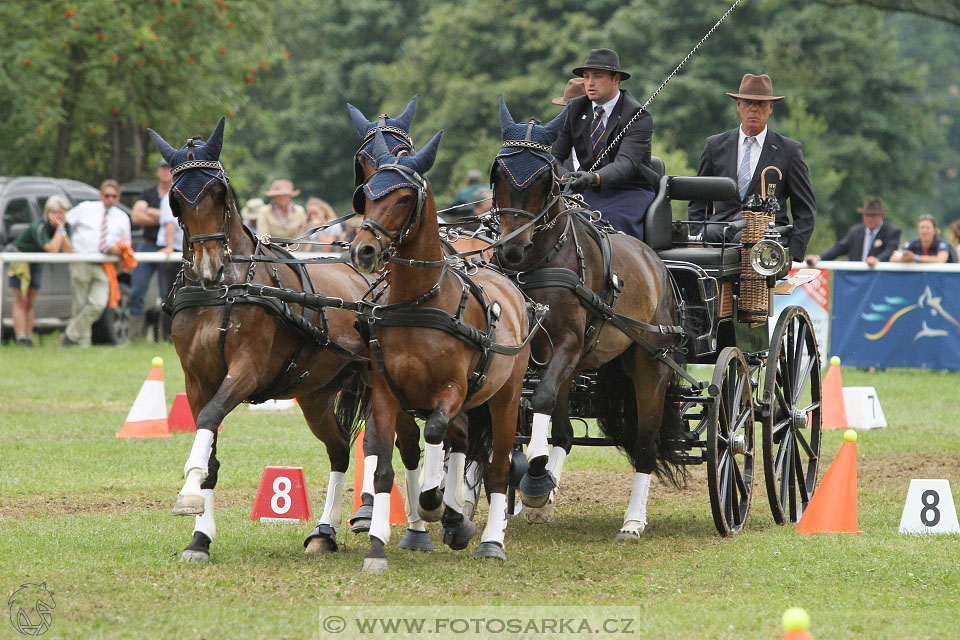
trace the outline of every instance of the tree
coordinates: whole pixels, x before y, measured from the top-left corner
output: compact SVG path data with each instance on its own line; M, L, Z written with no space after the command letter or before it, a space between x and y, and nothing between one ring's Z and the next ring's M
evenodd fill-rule
M833 7L864 6L894 12L907 12L960 26L960 2L956 0L820 0L823 4Z

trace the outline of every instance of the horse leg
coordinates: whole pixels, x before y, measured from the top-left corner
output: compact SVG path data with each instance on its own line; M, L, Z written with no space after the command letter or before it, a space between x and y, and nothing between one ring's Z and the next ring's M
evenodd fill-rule
M211 400L205 404L196 417L197 431L192 449L184 468L185 482L172 511L174 515L201 515L205 508L206 499L201 492L201 485L208 474L208 464L213 448L218 428L224 417L255 389L254 374L243 371L239 365L235 374L228 373Z
M339 548L336 539L342 520L342 501L350 450L349 432L344 432L350 425L339 426L334 411L334 405L337 395L335 391L320 390L297 398L298 402L312 432L324 443L330 463L330 471L323 512L316 527L304 541L305 553L310 554L336 552Z
M642 350L635 348L633 378L635 398L637 403L637 439L634 451L635 471L631 496L623 523L615 538L618 542L638 541L647 524L646 509L649 493L651 471L655 469L657 461L657 439L662 421L665 396L670 377L670 372L666 365L652 362Z
M375 379L372 401L374 422L376 467L373 480L374 498L369 533L370 547L364 559L362 571L370 573L384 573L388 567L385 547L390 537L390 496L394 481L394 474L392 466L392 453L396 430L397 417L400 410L398 402L384 381L379 377Z
M481 478L481 469L479 464L475 461L470 460L467 464L464 476L465 491L465 501L463 507L463 515L472 521L475 512L480 490Z
M553 445L545 468L547 473L553 478L555 486L548 494L547 502L541 507L532 507L525 510L527 521L532 524L544 524L552 522L554 518L556 496L559 491L563 467L567 456L572 447L573 435L573 430L568 413L568 399L573 380L569 379L559 390L551 421L551 432L553 439Z
M432 415L427 420L424 430L424 455L422 488L419 497L418 510L420 518L427 522L434 522L440 520L443 513L443 493L439 487L443 478L443 472L444 452L443 443L449 421L449 406L454 403L454 398L442 398ZM457 398L456 407L461 403Z
M447 439L451 450L448 457L443 496L444 511L442 519L443 527L443 542L456 551L465 549L476 533L477 527L470 518L464 516L466 455L467 441L467 415L460 413L450 421L450 428L446 430ZM443 415L437 418L445 420Z
M517 418L522 387L521 383L523 371L518 371L513 384L509 382L496 394L490 399L489 403L493 432L493 456L488 470L487 479L489 494L489 511L487 523L482 535L482 540L473 556L475 558L492 558L505 560L504 545L505 530L507 526L507 503L506 492L508 481L511 451L515 442Z
M531 399L531 407L534 413L530 441L527 451L529 462L529 468L520 484L519 491L522 502L528 507L541 507L546 504L556 483L552 474L547 468L549 457L547 434L551 416L557 407L558 395L564 385L570 383L578 362L582 341L571 334L565 334L558 339L553 358L545 370L541 381Z
M183 550L180 557L181 561L191 561L204 563L210 561L210 546L216 537L216 527L214 517L214 490L218 480L218 472L220 464L216 456L216 440L214 440L208 464L208 474L201 485L200 492L204 499L204 510L202 514L196 516L192 541Z
M349 521L353 533L360 533L369 531L370 523L373 513L373 500L374 496L373 481L378 459L376 453L375 426L372 416L367 416L362 445L364 456L364 469L361 487L361 504ZM358 491L356 486L353 491Z
M405 412L400 412L397 418L397 438L396 445L399 451L405 470L406 492L405 509L409 524L398 545L402 549L426 551L435 551L424 521L420 518L418 510L420 491L420 481L421 471L420 462L419 429L413 417Z

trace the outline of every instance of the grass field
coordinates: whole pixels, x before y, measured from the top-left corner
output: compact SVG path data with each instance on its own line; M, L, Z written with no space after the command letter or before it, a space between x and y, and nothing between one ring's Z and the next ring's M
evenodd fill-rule
M843 372L844 384L876 386L890 428L860 434L858 448L860 535L803 536L773 523L760 476L747 526L739 537L721 540L714 531L703 468L692 468L688 486L681 491L653 482L648 513L650 524L639 544L613 543L629 496L631 477L625 460L614 450L577 449L568 460L555 523L534 527L518 517L508 527L506 564L472 561L471 550L413 554L395 548L402 529L394 526L388 575L370 576L359 572L368 538L341 530L342 552L324 558L304 556L302 540L315 523L288 525L252 523L248 518L264 465L303 465L315 518L320 515L328 468L325 452L307 429L298 410L253 413L243 406L227 417L217 450L222 463L217 494L217 536L210 565L181 564L177 556L192 534L193 519L169 516L193 436L131 441L114 438L156 355L164 356L168 407L184 380L170 345L62 350L47 341L39 348L0 347L0 594L5 598L22 584L46 582L56 601L49 638L317 638L319 605L450 605L452 613L467 605L562 606L571 613L602 605L638 613L634 638L781 638L780 613L792 605L808 609L816 639L960 637L960 540L957 536L903 537L896 532L910 478L949 478L956 496L960 482L957 375L925 371ZM821 476L842 442L840 432L824 433ZM8 622L0 620L0 639L21 637ZM352 469L344 504L352 504ZM438 525L433 526L434 544L441 550Z

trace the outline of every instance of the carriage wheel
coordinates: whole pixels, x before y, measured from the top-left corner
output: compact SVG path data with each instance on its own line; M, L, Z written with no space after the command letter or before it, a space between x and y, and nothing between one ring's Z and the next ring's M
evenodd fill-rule
M796 522L813 494L816 485L821 441L821 394L820 359L815 335L810 318L801 306L789 306L780 314L772 337L766 371L763 394L764 402L769 409L763 423L764 470L768 497L774 519L777 524L784 524L788 517L791 522Z
M709 491L714 520L719 533L724 536L734 535L742 529L748 513L751 499L754 473L754 417L750 373L743 355L737 347L727 347L720 353L713 375L712 388L718 391L710 408L706 449Z

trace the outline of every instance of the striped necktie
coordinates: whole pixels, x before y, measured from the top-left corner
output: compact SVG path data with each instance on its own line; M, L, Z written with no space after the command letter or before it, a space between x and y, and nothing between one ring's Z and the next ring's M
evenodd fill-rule
M745 196L751 179L750 164L750 158L752 147L756 142L756 137L752 136L747 136L744 141L744 152L743 159L738 170L737 177L737 183L739 195L742 200Z
M104 253L107 246L107 222L109 210L105 208L102 220L101 228L101 232L99 246L99 252Z
M603 150L603 146L601 142L605 133L605 128L602 118L604 111L602 106L595 106L594 109L595 116L593 120L590 135L592 146L593 154L596 159Z

